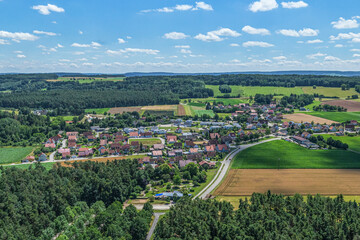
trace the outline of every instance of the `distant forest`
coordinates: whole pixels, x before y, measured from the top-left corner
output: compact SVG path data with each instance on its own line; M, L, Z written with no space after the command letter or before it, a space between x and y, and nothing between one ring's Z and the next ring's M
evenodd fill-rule
M340 87L344 84L350 87L358 87L360 82L360 77L321 76L311 75L260 75L248 74L226 75L212 76L214 75L178 76L154 76L132 77L125 78L124 81L113 82L107 81L96 81L89 83L80 83L77 81L64 81L50 82L45 80L52 79L58 79L58 74L11 74L7 75L0 75L0 107L18 108L22 107L39 108L64 108L71 109L71 112L77 113L82 109L91 108L114 107L153 105L178 104L180 99L191 98L202 98L213 97L214 93L211 89L207 89L204 85L221 85L223 90L225 90L224 86L232 85L255 86L270 86L285 87L308 86ZM95 75L98 77L114 77L114 75ZM78 76L84 76L75 74L73 77Z

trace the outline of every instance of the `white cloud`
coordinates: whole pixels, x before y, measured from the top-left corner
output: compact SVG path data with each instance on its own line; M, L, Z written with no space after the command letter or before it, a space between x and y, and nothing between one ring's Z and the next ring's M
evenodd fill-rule
M356 33L351 32L347 33L339 33L336 37L332 35L331 37L330 35L330 40L334 41L337 40L346 40L356 38L360 38L360 33Z
M187 11L192 9L194 7L191 5L184 4L182 5L176 5L175 9L181 11Z
M328 54L319 53L316 53L316 54L307 55L307 58L311 59L315 59L319 57L324 57Z
M47 15L51 14L51 12L57 12L59 13L64 12L66 11L62 8L55 5L49 4L47 5L41 5L33 6L32 9L37 10L38 10L40 14Z
M84 63L81 65L86 66L94 66L94 64L92 63Z
M0 39L0 45L6 45L10 44L7 40L3 39Z
M180 52L184 54L190 54L193 52L191 50L187 49L181 49Z
M18 53L17 58L26 58L26 56L22 54L19 54Z
M337 48L341 48L345 46L341 44L337 44L333 47Z
M236 37L241 36L241 34L235 31L228 28L221 28L218 30L212 31L207 33L206 35L202 34L199 34L194 37L196 39L203 41L208 41L206 42L215 41L222 41L226 38L221 38L224 37Z
M189 36L183 33L179 32L172 32L164 34L164 36L163 37L167 39L171 39L175 40L184 39L188 37L189 37Z
M230 46L233 47L239 47L240 45L236 43L231 43Z
M283 29L278 31L278 33L284 35L284 36L297 37L302 37L300 36L306 37L317 36L319 32L319 30L315 30L310 28L305 28L303 29L298 31L290 29Z
M177 11L195 11L200 10L209 11L213 11L213 9L211 5L204 2L195 2L195 8L193 5L185 4L179 4L174 7L165 7L156 9L152 9L142 10L141 13L158 12L167 13L171 13Z
M57 34L52 32L48 32L36 30L34 30L33 33L35 34L42 35L53 36L57 36Z
M356 43L360 43L360 38L354 38L353 37L352 42Z
M119 55L125 53L144 53L150 55L156 55L161 51L157 50L149 49L129 48L124 48L126 49L121 49L117 51L109 50L107 50L107 53L111 55Z
M84 52L77 51L77 52L72 53L75 55L84 55L86 53Z
M348 29L357 28L359 27L359 23L357 21L355 17L351 19L347 20L342 17L340 17L338 21L334 21L330 23L333 25L333 28L340 29Z
M101 47L102 45L96 42L92 42L91 44L84 44L74 43L70 46L74 47L85 48L91 48L89 47L96 48Z
M249 6L249 10L253 12L264 11L269 11L278 8L278 4L277 4L276 0L261 0L259 1L254 2Z
M275 45L266 42L254 41L247 41L249 42L244 42L243 45L243 47L272 47Z
M248 25L242 28L242 32L243 31L249 34L253 34L266 35L270 35L270 31L264 28L254 28Z
M353 54L353 57L360 57L360 54Z
M82 35L83 35L83 31L79 30L79 34Z
M58 49L59 48L63 48L64 46L60 44L57 44Z
M273 57L274 60L279 60L280 61L288 59L284 56L276 56L278 57Z
M60 62L72 62L68 59L59 59Z
M191 47L188 45L176 45L175 48L189 49Z
M14 32L0 31L0 37L3 38L11 38L13 41L18 42L21 40L33 41L38 39L38 37L32 34L28 33L18 32Z
M211 5L207 4L204 2L196 2L196 5L194 9L191 10L196 10L200 9L208 11L212 11L213 9Z
M303 1L299 1L295 2L291 1L293 2L282 2L281 4L283 8L291 9L296 8L303 8L308 6L308 4Z
M360 52L360 49L352 49L349 51L354 52Z
M342 60L338 58L333 56L327 56L323 59L326 61L337 61Z
M314 39L316 40L308 40L307 43L310 44L323 43L323 41L319 39Z
M126 41L124 39L120 38L118 38L118 43L121 44L125 43Z

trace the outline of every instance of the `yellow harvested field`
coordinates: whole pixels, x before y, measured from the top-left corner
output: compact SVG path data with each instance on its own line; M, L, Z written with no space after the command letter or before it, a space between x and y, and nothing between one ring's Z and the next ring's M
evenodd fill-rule
M157 105L153 106L145 106L141 108L141 110L145 111L149 110L147 111L176 111L178 107L178 105Z
M126 112L139 112L140 114L141 108L142 107L120 107L116 108L111 108L109 111L110 114L122 114Z
M337 122L330 120L306 114L300 113L297 113L293 114L284 115L283 118L298 123L307 122L311 123L312 121L315 123L324 124L328 124L337 123Z

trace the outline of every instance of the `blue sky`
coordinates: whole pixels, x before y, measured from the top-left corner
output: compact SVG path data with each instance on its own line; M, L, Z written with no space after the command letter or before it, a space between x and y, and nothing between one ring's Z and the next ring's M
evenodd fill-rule
M134 0L130 1L118 0L78 0L74 1L54 0L49 1L15 0L0 0L0 72L87 72L120 73L136 71L149 72L161 71L178 72L272 71L277 70L349 70L360 71L360 0L306 0L302 1L274 0L226 0L222 1L208 0L203 1L177 0Z

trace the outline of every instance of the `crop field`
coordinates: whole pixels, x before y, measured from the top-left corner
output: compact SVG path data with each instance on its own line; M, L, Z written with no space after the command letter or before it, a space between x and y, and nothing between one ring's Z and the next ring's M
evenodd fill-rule
M327 119L338 122L344 122L352 120L355 120L360 121L360 112L306 112L306 114L316 117L321 117L319 118Z
M310 150L293 143L287 142L283 140L276 140L278 141L267 142L247 149L238 154L234 159L232 165L232 169L360 169L360 154L343 150Z
M156 105L154 106L146 106L141 108L141 110L147 111L145 110L154 111L176 111L178 106L179 105Z
M277 87L263 87L255 86L257 87L249 86L237 86L231 85L232 92L229 94L232 96L236 96L239 94L242 96L254 96L257 94L273 94L289 96L291 94L303 94L303 92L302 88L298 87L293 88ZM206 85L206 87L212 89L214 92L214 96L223 96L224 94L219 91L219 86L217 85Z
M315 94L315 93L326 96L327 97L338 97L344 99L350 96L358 94L355 90L354 88L347 90L344 91L339 88L320 87L318 87L315 89L312 88L314 87L303 87L302 89L305 94Z
M203 104L207 102L212 103L217 102L217 103L221 102L226 105L235 105L241 103L248 103L248 99L234 98L215 98L212 97L208 98L203 98L191 99L191 103L203 103Z
M138 142L143 144L144 145L148 145L161 144L161 140L156 138L150 138L148 139L129 139L129 143L138 141Z
M4 165L2 166L6 169L7 168L13 167L25 170L25 169L29 169L30 167L35 168L35 164L21 164L17 165ZM46 168L46 170L49 170L53 168L53 166L57 163L53 162L49 162L47 163L40 163L41 165L42 166Z
M177 116L186 116L187 115L186 112L184 105L179 104L178 107L177 112Z
M118 107L116 108L111 108L108 112L111 114L122 114L126 112L133 112L135 111L140 113L141 111L141 107Z
M360 195L360 170L340 169L283 169L279 170L269 169L231 169L224 181L214 193L214 195L225 196L249 196L254 192L264 193L269 190L273 193L288 195L293 195L297 193L304 195L310 194L312 195L319 194L328 196L341 194L346 195Z
M312 123L311 122L313 121L314 123L325 124L329 124L336 123L338 122L328 119L322 118L317 116L313 116L312 113L297 113L293 114L290 114L282 116L285 117L283 118L297 123L306 122Z
M211 116L209 117L214 117L215 115L213 111L211 110L207 110L203 107L201 107L191 106L192 116L195 116L196 115L200 117L205 114Z
M326 104L334 106L339 106L343 107L347 109L347 112L360 112L360 102L347 100L333 100L331 101L327 101L322 103L322 104Z
M6 147L4 148L0 148L0 164L5 164L16 163L20 162L33 151L34 148L32 147Z
M321 135L326 139L330 137L334 139L335 140L339 140L343 142L348 144L349 145L349 149L356 151L360 153L360 136L351 137L349 136L343 136L327 135L323 134L325 135Z
M85 83L89 83L97 81L112 81L114 82L119 81L123 81L124 77L105 78L101 78L85 77L60 77L57 79L51 79L46 81L51 82L59 82L63 81L64 82L76 81L82 84Z
M94 109L87 109L86 108L85 113L89 113L91 114L95 112L95 114L104 114L105 112L109 112L110 108L98 108Z
M132 159L142 159L147 156L143 155L133 155L131 156L120 156L112 157L94 158L90 159L78 160L63 161L62 160L61 165L67 167L69 166L69 163L80 162L92 161L105 163L109 161L121 160Z

